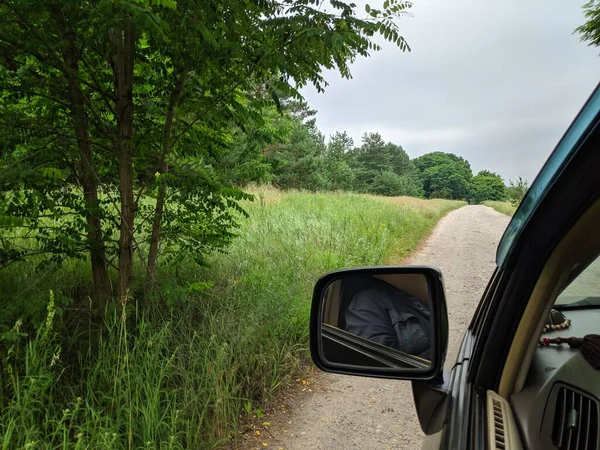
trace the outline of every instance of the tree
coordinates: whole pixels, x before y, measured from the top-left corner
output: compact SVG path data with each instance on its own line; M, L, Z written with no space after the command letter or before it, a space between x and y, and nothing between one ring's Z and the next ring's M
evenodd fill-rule
M422 196L422 190L420 190L418 185L407 175L398 175L390 170L378 172L376 175L372 185L369 190L371 192L378 195L393 196L413 196L417 197Z
M461 170L471 174L471 168L469 162L463 158L452 153L447 153L438 151L425 154L412 160L419 171L423 172L430 167L448 163L457 163L461 166Z
M389 151L382 137L379 133L365 133L362 137L362 144L357 150L356 159L361 168L372 173L391 169L391 160Z
M335 132L329 139L323 157L323 167L328 179L328 183L331 190L339 190L350 191L355 188L355 173L347 162L348 155L352 150L354 146L353 139L345 132Z
M252 128L245 132L236 127L232 137L232 144L214 160L213 164L217 167L220 176L223 181L234 186L244 186L252 182L265 183L271 181L271 176L269 171L270 167L264 160L263 149L269 144L263 140L261 127Z
M245 195L224 184L210 162L232 144L232 123L242 127L270 101L280 107L279 93L300 100L299 88L311 83L321 92L327 84L322 71L335 68L343 77L350 78L349 63L381 48L371 40L378 33L404 50L409 50L394 21L411 5L397 0L386 1L384 10L368 8L366 18L359 18L354 6L337 0L325 9L321 2L229 0L218 2L198 2L190 0L125 0L117 2L65 2L57 0L5 0L0 6L0 125L5 128L2 145L1 210L5 223L27 225L40 247L22 248L11 242L1 255L3 265L43 251L56 259L89 255L92 266L95 302L100 305L113 295L107 269L112 266L117 272L116 295L124 300L130 295L134 250L146 264L149 283L153 280L160 247L200 255L229 242L235 222L230 212ZM154 205L141 200L148 196L154 199ZM257 86L264 90L256 96Z
M416 167L413 161L410 160L408 166L405 176L407 178L409 187L407 193L404 195L419 197L423 197L425 196L423 179L421 174Z
M516 181L509 180L509 185L506 189L506 194L510 201L513 203L519 204L525 196L529 188L529 184L527 180L522 178L523 177L518 177Z
M339 160L343 159L348 153L352 151L354 146L354 142L352 138L348 135L346 131L334 133L330 138L326 149L328 157L335 160Z
M470 189L469 203L478 204L486 200L499 201L504 200L506 195L506 187L500 175L486 170L482 170L472 178Z
M246 122L242 128L235 125L232 142L226 149L214 158L211 163L217 168L223 179L234 185L241 186L251 182L272 182L272 168L267 158L275 149L290 141L291 136L301 119L295 118L288 109L278 110L274 105L262 109L260 116Z
M362 145L347 153L348 160L351 167L355 170L357 178L357 189L360 191L369 191L380 172L390 171L398 175L406 174L410 170L409 158L406 152L400 146L389 142L387 144L379 133L365 133L362 137Z
M460 166L456 163L447 163L439 165L428 167L423 173L424 185L425 192L428 198L466 199L468 195L470 184L470 179L460 170Z
M389 156L390 165L390 169L397 175L405 175L409 173L414 167L410 162L410 158L404 149L399 145L388 142L385 147L385 151Z
M469 162L461 157L451 153L437 152L433 152L421 156L413 160L413 162L423 181L423 187L426 198L437 198L464 199L468 198L472 174Z
M356 177L354 172L345 160L336 160L329 158L325 158L324 163L324 171L328 180L329 189L336 190L351 191L355 189Z
M319 190L325 190L330 188L329 181L325 169L323 156L325 152L324 136L317 130L314 119L307 122L297 121L293 122L293 130L287 142L280 142L265 150L266 161L270 164L273 182L277 186L284 189L306 189L314 191Z
M600 46L600 0L590 0L583 6L584 10L584 14L587 20L586 23L576 28L575 32L579 33L582 41L587 41L589 46Z

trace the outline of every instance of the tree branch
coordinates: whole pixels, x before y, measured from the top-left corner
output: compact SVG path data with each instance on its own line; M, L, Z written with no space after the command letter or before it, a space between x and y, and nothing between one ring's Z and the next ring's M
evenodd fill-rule
M86 69L93 82L94 83L90 83L86 81L81 81L84 85L99 93L103 98L105 105L116 118L116 112L112 105L116 100L114 93L101 88L101 84L92 72L95 70L85 57L82 56L81 61Z
M68 109L69 107L68 103L45 94L33 91L23 90L16 87L11 86L11 87L6 90L8 90L25 94L35 96L49 100L55 102L63 107ZM0 89L7 89L3 86L0 86Z
M61 61L58 55L54 50L54 49L47 44L48 40L47 37L42 36L35 27L31 27L29 21L21 15L19 13L16 8L11 8L9 3L8 7L19 20L22 26L28 31L36 35L37 39L48 51L52 55L53 55L56 61ZM64 70L58 69L65 73L66 68L65 66Z
M66 69L57 63L50 62L47 57L39 53L26 48L20 44L15 42L4 36L0 35L0 42L4 42L26 54L33 57L43 64L46 64L64 74L66 71Z
M17 129L21 129L34 132L41 133L46 135L50 135L62 137L73 141L77 141L76 137L68 134L59 132L55 130L29 126L24 124L15 124L11 122L0 122L2 124L8 128ZM114 149L94 141L93 145L101 148L114 154Z
M94 118L96 123L94 124L107 139L114 144L115 136L109 132L109 130L103 125L102 119L96 111L91 100L88 96L83 93L83 97L84 101L88 108L91 114Z

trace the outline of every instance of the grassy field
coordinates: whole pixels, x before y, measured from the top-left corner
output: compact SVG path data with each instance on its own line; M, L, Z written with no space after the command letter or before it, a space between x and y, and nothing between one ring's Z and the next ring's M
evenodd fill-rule
M481 204L491 207L500 213L512 216L516 210L516 206L515 206L509 202L493 201L485 201Z
M85 289L84 268L75 262L43 281L34 282L35 268L22 265L18 270L24 290L36 283L33 293L48 297L47 317L33 337L23 335L18 321L10 335L3 336L2 398L5 404L0 413L0 440L3 448L137 449L141 448L208 449L235 438L238 425L246 415L258 414L279 387L289 378L299 375L308 357L308 320L312 287L317 278L327 271L338 268L400 262L417 246L442 216L463 202L406 198L382 198L355 194L283 192L270 188L251 188L257 199L244 205L251 217L243 222L238 237L226 252L211 256L205 268L183 261L163 266L158 275L160 287L143 313L138 313L135 299L125 308L110 308L102 325L79 319L75 325L68 320L69 311L79 308L78 317L85 316L85 304L58 307L59 300ZM8 282L9 273L0 273L0 283Z

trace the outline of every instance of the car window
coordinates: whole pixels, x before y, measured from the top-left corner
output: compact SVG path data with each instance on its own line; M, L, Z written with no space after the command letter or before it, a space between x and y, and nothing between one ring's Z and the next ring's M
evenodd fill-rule
M576 306L579 304L582 306L596 305L600 307L600 258L597 258L574 279L570 282L557 298L556 305L569 305Z
M562 170L565 165L574 155L578 149L578 144L581 138L600 111L600 85L599 85L559 143L532 184L513 217L504 234L498 247L496 260L498 266L502 267L519 235L533 214L542 199Z

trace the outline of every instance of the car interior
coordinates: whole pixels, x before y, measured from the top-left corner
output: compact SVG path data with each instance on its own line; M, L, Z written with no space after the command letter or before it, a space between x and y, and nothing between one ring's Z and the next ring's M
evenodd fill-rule
M571 337L583 337L590 334L598 334L600 323L600 233L596 232L600 219L600 200L596 200L563 237L548 259L536 283L519 324L503 369L498 393L488 392L488 436L490 449L539 449L584 450L598 449L600 421L600 375L584 357L579 349L571 348L567 345L540 345L540 338ZM548 327L550 314L565 319L560 326Z

